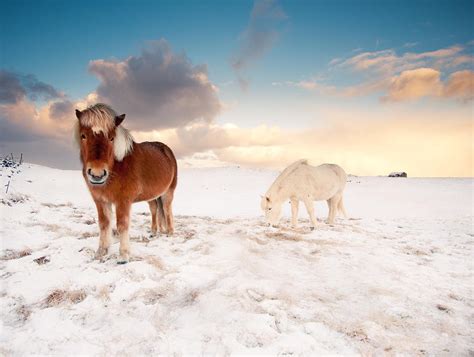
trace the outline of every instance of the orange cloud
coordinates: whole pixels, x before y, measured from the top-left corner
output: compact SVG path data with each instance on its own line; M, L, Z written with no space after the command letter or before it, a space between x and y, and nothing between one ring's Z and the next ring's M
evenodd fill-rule
M363 52L338 63L337 67L347 67L352 68L358 71L364 71L371 70L391 75L407 70L421 67L432 66L437 63L440 66L452 63L462 64L466 62L466 55L463 55L464 47L456 45L451 47L430 51L418 53L409 52L399 55L392 49L370 52Z
M393 77L388 89L388 95L382 98L382 101L397 101L410 100L428 96L449 98L453 98L465 101L472 100L474 96L474 72L467 70L459 71L451 74L446 82L440 81L440 72L431 68L419 68L419 69L404 71L398 76Z
M474 57L466 53L466 47L456 45L451 47L419 53L413 53L409 52L399 55L393 49L371 52L360 53L344 60L337 58L329 62L329 73L338 70L351 69L350 75L363 75L365 79L358 84L341 87L325 83L319 80L312 79L297 81L274 82L273 85L279 86L283 85L300 88L327 96L346 97L355 97L368 95L380 92L386 94L380 99L384 102L397 102L416 99L424 97L439 97L460 99L466 101L472 99L472 71L465 70L452 73L446 83L441 80L442 76L450 73L453 69L462 68L468 64L472 64Z
M419 68L417 69L404 71L398 76L393 77L388 89L388 95L382 98L382 101L398 101L415 99L426 96L436 96L440 94L442 86L440 79L440 72L430 68Z
M472 100L474 97L474 71L465 70L453 73L449 78L443 90L443 96L448 97L454 97L460 99L464 101Z

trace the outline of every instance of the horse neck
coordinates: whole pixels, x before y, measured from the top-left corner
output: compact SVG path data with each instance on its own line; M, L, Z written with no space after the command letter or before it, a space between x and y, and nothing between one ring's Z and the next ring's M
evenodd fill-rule
M266 196L269 197L272 202L277 203L282 203L287 199L288 199L290 195L287 191L286 186L286 180L282 180L282 181L274 183L267 192Z

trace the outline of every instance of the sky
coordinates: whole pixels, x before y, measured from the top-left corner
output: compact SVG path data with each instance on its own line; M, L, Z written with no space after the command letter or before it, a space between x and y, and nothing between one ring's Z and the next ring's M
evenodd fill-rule
M470 1L280 1L275 0L237 1L55 1L10 1L0 0L0 155L23 153L27 161L65 169L80 168L79 155L71 140L75 108L82 109L98 102L108 103L119 113L127 114L123 125L131 130L136 141L157 140L167 143L174 151L183 166L235 165L281 169L295 160L306 158L313 164L335 162L354 175L385 175L393 171L406 171L411 176L473 176L474 3Z

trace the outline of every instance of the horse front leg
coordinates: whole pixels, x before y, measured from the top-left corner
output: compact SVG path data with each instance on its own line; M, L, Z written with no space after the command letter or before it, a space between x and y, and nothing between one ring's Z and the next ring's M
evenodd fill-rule
M304 203L305 205L311 221L312 226L310 227L315 228L317 225L317 220L314 214L314 203L313 201L308 199L309 200L305 200Z
M129 225L130 215L131 203L123 203L116 206L117 229L119 234L120 244L119 253L120 255L117 261L117 264L124 264L129 262L130 251L129 240Z
M290 200L291 204L291 209L292 217L291 224L295 229L297 225L298 214L299 202L297 199L292 199Z
M95 259L99 259L106 255L110 246L112 238L111 218L112 210L112 206L110 203L98 201L95 201L98 213L99 226L100 230L99 246L95 255Z

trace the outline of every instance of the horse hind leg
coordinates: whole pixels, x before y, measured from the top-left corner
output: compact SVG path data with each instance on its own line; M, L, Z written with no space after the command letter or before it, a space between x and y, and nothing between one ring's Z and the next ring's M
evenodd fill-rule
M328 218L328 224L332 225L333 224L334 224L336 214L338 205L341 198L339 195L337 195L328 200L329 209Z
M157 207L156 220L157 218L157 224L159 228L160 233L166 233L167 229L167 227L165 215L163 201L163 199L164 198L160 197L156 199Z
M345 218L348 218L347 212L346 212L343 201L343 197L341 195L341 197L338 204L338 208L339 212L341 212Z
M174 195L174 192L171 189L162 196L163 204L164 214L166 221L167 231L167 235L173 235L174 231L174 222L172 210L172 203Z
M154 236L157 234L157 219L158 219L157 215L158 205L157 200L152 200L148 202L151 214L152 221L151 226L151 235Z
M291 199L291 207L292 217L291 224L295 229L297 225L298 215L299 201L294 199Z

